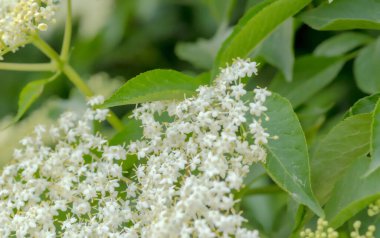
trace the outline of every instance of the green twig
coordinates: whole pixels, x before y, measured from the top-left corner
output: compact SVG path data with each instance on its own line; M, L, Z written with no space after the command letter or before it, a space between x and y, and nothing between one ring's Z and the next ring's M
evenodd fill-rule
M56 51L49 45L43 40L38 36L40 35L35 34L32 38L32 43L43 53L55 63L56 63L59 70L62 70L63 66L63 63Z
M71 41L72 35L72 4L71 0L67 0L67 14L65 28L64 38L61 50L61 54L60 54L62 61L66 62L68 60L70 48Z
M71 66L66 64L63 68L62 70L63 72L69 79L80 91L83 94L87 97L91 97L95 95L94 94L87 84L83 81L79 75Z
M17 71L26 71L35 72L48 71L52 71L56 70L56 67L51 63L36 63L32 64L26 63L0 63L0 70Z
M87 97L91 97L95 95L89 87L82 79L79 75L70 65L63 61L54 49L53 49L44 41L37 35L33 37L33 44L39 49L54 62L57 66L58 70L63 72L72 83L78 88L81 93ZM116 116L111 110L107 119L111 126L115 128L117 131L121 131L124 127L123 124L117 116Z
M81 78L77 72L69 65L65 64L67 65L64 65L63 72L69 79L81 92L83 94L87 97L91 97L95 95L94 94L93 92L88 86ZM111 126L115 128L116 130L121 131L124 127L123 123L120 120L111 110L107 119Z

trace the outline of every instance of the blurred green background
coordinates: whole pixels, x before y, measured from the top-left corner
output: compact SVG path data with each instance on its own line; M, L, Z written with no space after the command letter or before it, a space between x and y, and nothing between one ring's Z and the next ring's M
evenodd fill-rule
M106 72L112 77L121 76L126 80L140 73L151 69L162 68L170 68L196 75L209 67L221 43L228 35L231 29L248 8L261 1L257 0L130 0L83 0L74 2L75 27L71 59L72 65L86 78L98 72ZM1 86L0 91L0 117L16 114L17 108L17 101L19 93L24 85L31 80L40 79L48 76L48 74L11 72L0 71ZM311 53L318 44L335 33L315 31L303 24L297 31L294 44L296 56ZM43 95L32 108L36 108L49 97L56 97L67 98L72 85L64 78L60 78L46 88ZM27 46L14 54L9 54L4 58L8 62L46 62L47 59L32 46ZM44 36L55 49L59 50L63 35L64 15L65 10L63 6L58 21ZM352 96L347 100L343 100L338 106L340 111L344 111L358 98L363 95L350 83L344 86L350 88L346 91ZM263 75L271 77L275 74L276 69L268 65L263 68ZM349 66L343 72L345 80L352 81L352 73Z

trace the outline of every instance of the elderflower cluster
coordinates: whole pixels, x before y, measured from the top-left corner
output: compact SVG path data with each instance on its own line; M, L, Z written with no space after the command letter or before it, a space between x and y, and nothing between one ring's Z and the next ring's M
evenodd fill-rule
M82 118L70 112L63 114L60 118L57 126L45 127L40 125L35 128L34 135L21 140L22 148L15 150L14 155L15 162L4 168L0 180L0 237L116 237L124 222L130 220L129 204L121 199L123 192L119 191L123 183L122 168L119 161L125 160L126 152L122 146L109 146L102 136L93 134L93 130L90 126L93 120L104 120L109 110L103 109L88 109ZM100 97L89 101L90 105L101 102Z
M256 63L238 59L231 66L224 69L213 85L200 87L197 96L178 102L159 102L143 104L133 112L133 116L142 121L143 137L127 146L111 145L98 133L94 134L91 126L93 121L106 119L108 109L89 109L80 117L70 112L63 114L58 121L58 125L49 127L37 126L33 136L21 139L22 148L14 151L14 163L4 168L0 181L0 237L101 237L145 238L188 237L212 238L217 237L258 238L259 233L242 227L245 220L235 206L237 202L232 194L243 186L243 179L252 163L265 161L266 153L263 147L268 141L269 135L261 125L262 118L267 120L265 102L271 93L264 89L256 88L253 94L247 94L240 79L257 73ZM126 171L124 166L135 153L139 160L134 169ZM103 103L102 97L94 97L87 104L92 107Z
M37 31L46 31L50 22L54 22L54 16L57 9L57 0L0 0L0 56L9 51L14 51L28 42L30 35Z
M377 200L373 203L370 204L368 208L368 211L367 212L370 217L378 215L380 212L380 199Z
M238 59L230 67L224 68L213 86L203 86L198 89L198 96L190 98L178 103L174 102L163 103L159 102L145 104L134 111L134 118L142 121L144 136L142 140L132 143L128 148L130 153L136 153L140 160L146 160L145 164L139 165L136 169L136 181L129 186L127 195L136 205L136 223L130 228L142 237L211 237L258 237L258 232L246 230L242 225L245 220L234 207L237 202L232 195L233 191L239 190L242 186L244 176L248 173L250 165L255 162L265 162L266 153L262 146L268 142L269 135L261 125L261 119L267 109L264 105L266 98L272 94L265 89L257 88L249 105L244 85L240 82L241 78L257 73L256 63ZM166 111L172 119L161 123L156 117L162 116Z
M317 238L321 237L330 238L338 238L339 236L338 232L333 229L334 228L328 227L328 222L320 217L317 222L317 228L314 232L310 229L307 229L301 232L300 235L303 238ZM361 222L359 221L355 221L353 225L354 230L350 233L350 237L353 238L375 238L374 233L376 229L373 225L368 226L367 230L362 236L360 233Z

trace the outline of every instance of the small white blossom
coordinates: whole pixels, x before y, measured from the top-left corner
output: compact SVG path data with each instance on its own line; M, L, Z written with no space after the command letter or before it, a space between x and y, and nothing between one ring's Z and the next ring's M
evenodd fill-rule
M103 98L105 97L98 95L100 96L95 96L90 98L87 103L88 105L92 107L103 104L105 99Z

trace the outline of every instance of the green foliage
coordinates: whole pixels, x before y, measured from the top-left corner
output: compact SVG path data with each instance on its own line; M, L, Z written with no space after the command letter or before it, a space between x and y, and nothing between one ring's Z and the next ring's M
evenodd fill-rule
M345 61L344 57L318 57L310 55L308 56L301 57L296 60L294 68L294 76L293 81L289 83L285 81L282 75L277 75L273 80L270 86L270 89L281 94L281 95L285 97L291 102L293 107L296 108L310 99L318 92L330 83L338 74L342 68Z
M380 29L380 18L378 13L380 10L380 2L377 0L335 0L330 4L321 4L320 6L301 15L302 20L311 27L318 30L338 30L361 29Z
M293 53L294 27L293 19L291 18L280 25L258 48L258 52L257 55L263 57L265 61L274 66L280 70L287 81L292 81L293 77L294 51Z
M267 0L251 8L235 27L233 32L229 38L224 43L219 51L213 70L213 77L217 74L219 67L223 67L233 59L239 57L246 57L272 32L282 23L287 19L295 14L308 4L311 0L279 0L275 1L271 0Z
M45 85L49 83L55 79L60 75L56 74L51 77L47 79L43 79L30 82L23 88L20 94L18 104L18 111L14 119L13 120L12 124L20 120L22 117L32 105L41 95L43 92Z
M380 91L380 83L379 79L380 75L380 67L378 67L378 63L380 60L380 37L376 41L364 48L360 51L358 56L355 61L354 68L355 75L356 81L358 86L363 92L371 94Z
M189 62L193 65L200 68L204 69L208 69L212 67L215 57L222 43L228 35L228 32L223 25L218 31L212 38L208 40L204 39L198 39L196 42L192 43L185 42L181 42L176 45L175 51L177 56L181 59Z
M380 94L372 94L374 95L367 96L357 101L349 110L346 114L345 117L353 116L354 115L366 113L370 113L374 110L378 100L380 98Z
M268 150L268 155L267 162L265 166L269 174L278 185L291 194L292 198L301 203L306 205L321 217L323 213L311 189L310 176L309 159L306 141L300 124L290 104L287 100L276 94L273 94L266 103L266 106L271 109L267 114L271 120L263 122L271 136L278 136L278 139L274 139L270 140L267 146ZM281 120L277 120L274 118L281 118Z
M226 21L230 18L233 8L234 4L235 6L236 0L222 0L224 1L216 0L202 0L202 2L206 3L208 6L210 10L210 11L214 17L218 22L222 23Z
M380 165L380 100L378 100L376 104L375 108L372 114L373 114L372 122L371 127L371 132L370 145L371 150L370 152L372 159L367 172L366 175L368 175L379 169Z
M355 32L345 32L332 37L321 43L314 51L314 55L319 56L326 56L328 57L341 56L355 49L360 46L370 43L374 39L366 34Z
M325 125L326 121L331 122L328 118L329 113L338 105L340 101L345 100L345 98L349 92L349 89L346 83L342 81L336 81L319 92L304 104L303 104L301 108L297 110L297 114L299 118L304 131L308 140L308 145L313 145L316 140L321 136L320 129Z
M371 124L372 118L371 114L360 114L352 116L337 124L319 144L311 158L312 186L321 204L325 204L329 199L335 184L354 161L360 157L369 153L369 141L371 130Z
M342 225L354 215L366 207L380 196L380 182L379 184L380 175L379 170L368 177L362 177L368 167L371 160L366 156L361 156L353 163L350 166L336 185L332 193L331 198L326 205L325 210L327 218L331 221L331 226L338 227Z
M153 70L141 74L130 80L119 89L104 103L104 107L109 107L130 104L135 104L158 100L167 100L182 99L186 96L191 96L199 86L207 83L201 78L193 78L184 74L171 70Z

